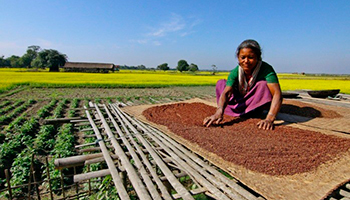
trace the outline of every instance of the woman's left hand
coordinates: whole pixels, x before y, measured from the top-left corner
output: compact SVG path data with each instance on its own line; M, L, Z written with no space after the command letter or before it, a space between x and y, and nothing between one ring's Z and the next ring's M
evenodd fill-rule
M274 122L270 120L264 119L257 123L257 125L259 129L269 130L273 130L274 128Z

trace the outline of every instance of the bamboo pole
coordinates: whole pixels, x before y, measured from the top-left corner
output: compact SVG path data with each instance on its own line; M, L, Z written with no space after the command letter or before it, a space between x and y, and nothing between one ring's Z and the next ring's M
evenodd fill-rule
M56 169L59 169L72 167L80 165L83 165L86 160L95 159L93 158L103 157L103 154L101 153L95 153L97 154L81 155L64 158L61 158L55 159L54 164Z
M151 146L132 125L121 113L121 112L118 107L114 106L113 106L115 111L121 118L123 122L125 122L128 127L132 130L136 137L144 146L148 151L156 162L173 187L182 197L182 198L186 200L189 199L193 200L194 199L184 186L181 184L170 170L161 159L159 156Z
M194 154L186 149L181 145L163 133L152 127L146 125L137 120L134 121L138 123L137 127L138 126L141 130L143 128L150 129L150 132L155 131L156 133L155 135L159 137L161 136L173 145L187 156L191 158L191 160L192 160L199 164L201 168L203 168L207 170L221 181L229 186L233 193L237 193L247 199L257 199L257 197L252 194L245 189L238 185L236 181L232 181L222 174L204 162L204 161ZM129 119L134 120L132 119L126 115ZM220 186L223 187L225 186Z
M91 193L91 179L88 179L88 189L89 193L88 193L90 197ZM88 165L87 168L87 172L90 172L90 165Z
M181 166L189 172L189 175L192 175L199 183L205 187L213 194L219 199L224 199L229 200L229 198L216 187L211 183L203 176L198 172L198 168L196 169L191 166L186 162L183 160L184 158L178 155L173 150L161 141L154 135L149 131L141 126L139 127L143 128L143 132L147 134L170 155L171 155L176 162ZM128 116L124 113L122 114L127 117L130 121L135 123L136 124L137 122Z
M79 153L90 152L100 151L99 152L101 151L100 147L91 147L93 148L82 149L78 150Z
M5 169L5 173L7 184L8 189L9 193L9 199L12 200L12 192L10 179L9 170L7 169Z
M36 190L37 196L38 196L38 200L41 200L39 189L36 181L36 177L35 174L36 176L36 171L34 169L34 162L33 164L34 160L34 154L32 154L31 165L31 171L33 171L32 176L33 174L33 179L34 183L33 183Z
M73 179L75 183L87 180L94 178L103 177L111 174L109 169L105 169L103 170L95 171L82 174L74 175L74 178Z
M176 153L176 155L177 155L185 160L185 162L195 170L201 174L205 179L209 181L217 187L219 188L227 194L231 198L239 200L244 200L245 198L240 195L236 192L233 192L227 188L225 184L217 179L217 178L208 173L202 167L198 165L187 156L174 147L174 146L163 138L160 137L159 134L155 134L153 133L155 132L151 131L149 133L158 138L165 145L170 148L172 152ZM210 192L216 196L219 195L216 190L211 188L213 187L208 187L211 185L205 185L203 186L207 187ZM174 159L175 161L179 161L178 159Z
M31 183L32 173L33 171L31 170L33 170L31 166L28 180L28 199L31 199ZM33 160L33 155L35 154L32 154L31 165L32 166L33 162L32 164Z
M124 187L121 183L121 180L118 174L118 172L109 154L109 152L107 148L102 139L103 139L101 135L99 130L95 124L89 112L90 111L85 110L86 114L93 128L97 138L100 141L98 142L101 148L102 152L107 164L113 178L113 181L117 189L119 196L122 200L129 200L130 198L127 193L126 189Z
M200 167L207 170L221 181L229 186L231 189L247 199L256 199L257 197L252 194L245 189L238 185L236 181L233 181L228 178L206 163L201 159L199 157L192 153L181 145L173 140L163 133L152 127L147 127L150 129L156 132L157 134L165 139L173 145L187 156L189 157L198 164L200 165ZM142 125L142 123L139 124Z
M124 137L123 136L122 132L117 123L114 119L112 115L108 109L104 104L104 108L109 118L117 131L117 132L123 143L127 148L128 150L135 162L136 167L140 170L140 173L145 182L146 185L153 199L161 199L161 198L157 190L154 186L151 179L150 178L141 161L139 158L136 154L133 148L127 139ZM112 137L111 141L113 139Z
M123 134L122 130L121 130L118 125L117 127L115 121L112 116L111 118L113 123L118 133L120 138L125 138L127 135L134 146L141 157L143 161L143 162L146 166L151 174L154 180L158 186L161 192L164 199L171 199L170 192L171 188L168 186L170 185L168 181L166 181L167 185L166 185L162 182L166 180L166 176L165 175L164 180L162 181L158 176L156 171L155 170L152 166L149 160L144 153L144 149L141 149L132 136L132 135L126 127L126 125L113 108L111 104L110 106L113 113L116 117L126 134Z
M75 182L76 190L76 194L80 193L79 192L79 187L78 182ZM74 171L74 175L73 178L76 174L76 167L75 166L73 167ZM77 199L78 199L78 198L77 197Z
M44 125L51 124L55 124L68 123L72 120L79 120L84 118L78 117L73 117L71 118L63 118L49 119L45 119L43 122Z
M84 165L88 165L101 162L105 162L104 157L97 157L97 158L86 160L84 163ZM118 156L113 154L111 154L111 158L114 160L118 159ZM119 170L124 171L125 171L125 168L121 166L118 166Z
M62 170L59 170L60 172L61 177L60 175L61 185L61 187L63 198L67 197L65 196L64 185L64 179L63 175Z
M51 200L53 200L53 196L52 192L51 181L50 176L49 165L47 156L45 157L46 167L46 172L48 180L50 195Z
M190 193L194 195L202 193L204 193L208 190L207 189L202 187L203 188L198 188L191 190L190 189ZM182 198L177 194L173 194L175 195L172 195L174 199L177 199Z
M123 150L118 143L114 137L114 136L106 121L97 104L94 104L96 110L103 124L103 126L115 150L115 154L120 158L121 162L121 163L125 168L128 175L129 179L140 199L148 199L150 200L151 198L148 193L140 178L138 176L135 170L129 161L128 157L125 154Z

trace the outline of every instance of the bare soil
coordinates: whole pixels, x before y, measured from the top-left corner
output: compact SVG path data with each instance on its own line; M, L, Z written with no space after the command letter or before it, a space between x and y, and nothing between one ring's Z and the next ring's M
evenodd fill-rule
M202 125L203 119L215 112L215 108L202 103L180 103L175 104L152 107L144 111L143 114L148 120L158 124L166 126L174 133L193 143L196 143L204 149L221 157L225 160L244 167L251 170L271 175L291 175L310 171L320 165L337 157L337 155L350 149L350 139L341 138L316 132L299 129L281 125L276 127L274 131L269 131L258 129L256 125L260 119L248 119L225 116L223 121L220 125L212 126L208 128Z
M148 96L165 98L180 97L200 97L215 96L215 86L200 86L196 87L180 87L158 88L27 88L14 93L9 92L9 95L4 94L4 97L1 99L52 99L56 98L57 99L66 98L70 99L75 98L85 99L106 98L125 97L123 98L132 97L141 97Z

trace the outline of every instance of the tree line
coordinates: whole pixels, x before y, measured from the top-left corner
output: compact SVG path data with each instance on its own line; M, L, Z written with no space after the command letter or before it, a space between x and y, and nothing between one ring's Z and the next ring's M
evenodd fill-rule
M56 50L52 49L41 49L40 46L33 45L28 47L25 54L20 57L20 56L13 55L9 57L5 58L4 56L0 56L0 67L21 68L33 68L42 69L49 68L49 71L59 71L59 68L63 66L67 61L68 58L67 55L63 54ZM198 66L194 63L188 64L187 61L182 59L178 61L178 63L175 69L181 72L186 71L190 71L194 72L199 70ZM145 70L149 68L143 65L134 66L120 65L118 69L128 69ZM172 70L168 65L168 63L164 63L157 66L156 70ZM154 69L153 67L148 69Z
M192 63L189 65L186 60L179 60L177 66L176 65L176 70L181 71L179 72L186 71L190 71L194 72L199 70L198 66L196 64ZM158 71L159 70L162 70L167 71L165 70L170 70L170 66L169 68L168 63L164 63L162 64L157 66Z
M67 60L68 57L64 54L63 54L56 50L52 49L41 49L40 46L32 45L33 46L29 46L26 52L23 56L19 57L20 56L13 55L7 58L3 58L5 57L3 56L0 57L0 67L24 68L38 68L43 69L47 68L51 69L48 71L59 71L59 67L63 66Z

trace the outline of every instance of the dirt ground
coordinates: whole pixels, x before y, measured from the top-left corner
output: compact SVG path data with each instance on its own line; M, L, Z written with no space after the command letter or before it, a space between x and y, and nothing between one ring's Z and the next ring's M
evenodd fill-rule
M18 88L0 95L0 103L6 100L13 102L19 99L27 100L32 98L37 102L27 109L28 117L35 115L38 110L43 106L49 103L51 99L72 99L77 98L82 100L78 103L80 108L89 101L96 101L98 98L103 104L110 100L113 102L119 101L131 105L136 105L162 103L177 101L194 98L206 99L215 102L215 86L198 86L196 87L143 88L112 88L114 89L103 88ZM285 149L274 149L272 144L264 149L262 157L271 158L285 156L286 160L280 160L280 170L271 168L271 165L265 167L259 159L251 160L257 163L246 163L247 159L241 159L242 165L257 166L262 168L249 168L251 169L269 174L292 174L310 170L321 163L327 160L319 160L320 154L324 155L328 159L345 149L349 149L349 145L347 141L339 139L341 146L337 146L333 137L321 138L313 139L313 135L303 135L311 140L307 145L304 140L299 144L294 144L297 146L289 146L297 151L308 151L307 155L310 162L309 166L303 166L296 160L294 168L300 171L283 171L284 161L291 159L299 159L299 154L293 154L283 153ZM308 117L308 121L304 123L307 127L323 129L329 129L339 131L336 133L349 134L349 125L348 120L350 117L348 110L340 108L336 113L324 106L339 102L322 100L328 104L321 104L321 106L315 107L310 106L314 100L305 98L303 102L299 101L284 101L284 105L282 106L281 113L287 113L300 116ZM226 123L236 123L234 127L242 127L237 131L248 131L249 127L253 127L256 121L250 120L235 122L234 119ZM259 133L263 141L270 141L271 138L263 132ZM314 142L322 146L313 146L321 149L312 149L310 145ZM290 138L297 137L288 130L286 132ZM349 110L350 103L344 102L344 106ZM286 141L284 135L280 135L280 141ZM207 143L209 148L214 148L213 143ZM249 147L243 145L237 152ZM218 137L207 137L209 141ZM193 128L197 128L200 124L201 120L199 120L198 124ZM220 145L224 144L228 140L223 140ZM221 127L216 127L216 129L224 129ZM244 135L240 136L248 137L250 135ZM285 144L290 145L287 140ZM203 113L209 110L204 109ZM277 127L277 130L284 128ZM203 115L198 117L202 119ZM66 109L65 113L70 110ZM316 150L317 154L313 154ZM233 157L226 159L234 159ZM257 142L253 139L252 142ZM328 156L327 152L331 153Z
M13 94L9 93L11 95L4 94L0 95L0 99L52 99L54 98L59 99L66 98L70 99L75 98L85 99L108 98L125 97L123 98L134 97L144 97L173 98L184 98L203 97L201 98L211 97L215 96L215 86L199 86L195 87L180 87L158 88L28 88L17 92Z

